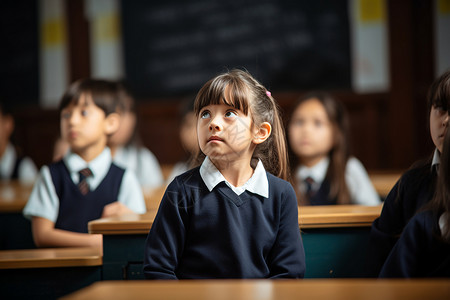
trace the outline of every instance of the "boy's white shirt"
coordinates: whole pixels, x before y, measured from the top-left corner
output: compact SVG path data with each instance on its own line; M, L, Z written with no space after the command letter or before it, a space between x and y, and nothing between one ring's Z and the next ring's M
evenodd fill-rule
M0 157L0 177L5 178L10 178L12 175L17 157L17 155L13 145L9 142L2 157ZM19 166L18 173L18 178L20 182L27 183L33 183L37 176L37 169L35 165L31 159L27 157L24 157L21 162Z
M253 174L249 180L243 185L239 187L235 187L225 179L225 178L216 167L210 160L209 157L206 157L203 162L200 168L200 174L202 179L207 187L209 191L212 191L216 185L223 181L238 195L242 194L245 190L262 196L268 199L269 193L269 186L266 172L264 167L261 161L259 160Z
M373 206L379 205L381 202L380 198L372 184L370 179L364 167L360 161L354 157L350 157L346 163L345 178L352 202L354 204ZM314 180L313 189L318 190L326 176L329 164L329 158L327 156L314 166L309 168L305 166L300 166L295 174L297 182L301 191L305 190L304 180L308 177L310 177Z
M45 218L53 222L57 220L59 208L59 201L51 176L48 166L43 166L41 170L34 186L28 202L23 211L24 216L28 218L35 216ZM79 171L87 167L91 169L93 176L87 178L89 185L92 190L96 189L103 180L109 170L109 167L112 161L111 154L109 148L105 148L100 155L88 163L79 156L70 151L64 156L63 160L70 173L71 179L77 185L79 181ZM141 188L135 174L130 170L125 170L119 191L118 200L136 213L146 213L145 203Z

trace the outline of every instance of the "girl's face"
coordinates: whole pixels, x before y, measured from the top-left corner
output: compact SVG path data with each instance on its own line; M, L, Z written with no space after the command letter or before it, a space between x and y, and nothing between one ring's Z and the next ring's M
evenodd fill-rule
M116 147L125 145L129 142L133 135L136 124L136 115L131 112L124 112L121 116L120 124L118 130L113 134L109 137L108 144Z
M187 151L191 154L192 154L196 153L198 149L197 128L197 120L194 112L190 112L184 117L182 125L180 129L180 136L181 142L186 151Z
M201 151L210 158L213 162L217 161L223 163L244 159L250 161L253 152L256 145L253 142L254 135L250 113L246 116L242 111L234 108L225 104L220 104L216 105L209 105L201 109L197 121L197 128L198 140Z
M449 115L448 111L444 110L441 108L435 107L433 106L430 113L430 131L433 142L437 149L442 153L445 134L448 126L449 119Z
M289 135L290 145L294 153L299 157L301 162L313 165L328 155L333 146L333 127L329 119L326 111L324 107L318 99L313 98L305 101L298 105L293 114L289 126Z

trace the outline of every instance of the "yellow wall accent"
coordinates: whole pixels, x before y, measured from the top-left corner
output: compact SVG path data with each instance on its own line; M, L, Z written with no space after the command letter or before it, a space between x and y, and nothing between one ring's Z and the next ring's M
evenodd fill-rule
M119 17L117 13L106 13L101 15L95 20L94 31L95 40L100 42L105 41L114 41L118 39L120 35L120 22Z
M450 15L450 0L438 0L438 12L443 15Z
M66 40L66 33L65 22L61 19L54 19L48 20L43 22L41 26L41 45L44 47L49 47L63 44Z
M358 5L359 11L358 11L360 23L373 22L380 22L386 20L386 9L384 0L358 0Z

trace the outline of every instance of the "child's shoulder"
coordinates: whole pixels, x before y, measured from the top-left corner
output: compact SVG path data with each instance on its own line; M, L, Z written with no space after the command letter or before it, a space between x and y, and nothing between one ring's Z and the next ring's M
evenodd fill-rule
M286 189L290 189L290 190L294 191L293 187L292 187L291 183L272 174L266 171L267 177L269 183L270 189L268 190L272 190L278 192L278 191L282 191Z
M169 187L178 186L182 185L194 187L198 187L203 184L199 171L200 167L196 167L191 169L175 177L169 185Z

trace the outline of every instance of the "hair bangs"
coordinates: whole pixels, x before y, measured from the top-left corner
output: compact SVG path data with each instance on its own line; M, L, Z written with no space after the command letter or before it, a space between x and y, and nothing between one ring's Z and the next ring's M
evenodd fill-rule
M203 107L210 105L217 105L224 104L235 108L242 111L246 115L248 115L249 105L248 96L249 98L250 90L241 81L237 80L228 74L224 74L207 82L200 90L196 98L194 108L196 115L198 115Z

